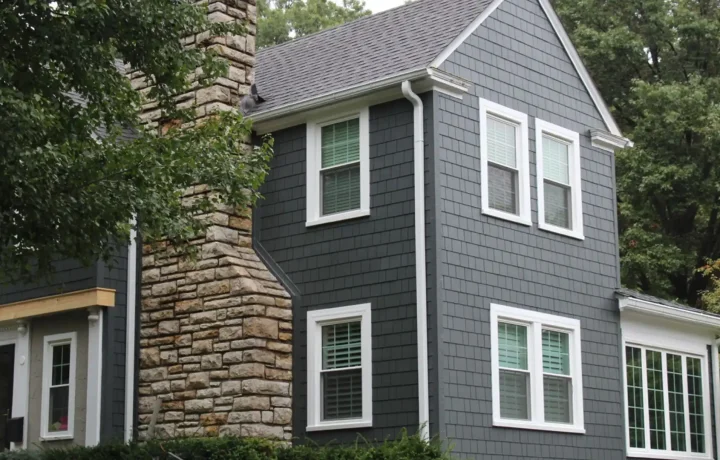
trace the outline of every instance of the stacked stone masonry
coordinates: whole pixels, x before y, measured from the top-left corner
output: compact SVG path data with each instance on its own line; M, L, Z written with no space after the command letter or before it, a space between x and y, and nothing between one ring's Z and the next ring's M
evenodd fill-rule
M259 437L289 441L292 436L292 314L290 296L253 251L250 213L221 207L207 218L211 224L204 237L193 242L197 250L194 257L178 256L163 243L143 246L142 272L138 429L139 440L149 439L151 424L155 438L230 435ZM252 81L255 56L256 0L204 0L198 3L207 5L209 18L215 22L243 21L248 31L246 36L211 37L206 33L185 39L186 46L207 46L229 62L228 74L207 88L194 83L191 90L177 98L178 107L195 109L197 123L219 111L235 110ZM147 129L163 129L162 115L155 102L149 101L142 107L141 116ZM129 70L128 74L134 88L145 95L152 87L142 73ZM199 185L185 190L185 198L190 200L209 192L206 186Z
M198 436L233 435L289 440L291 436L292 360L292 310L289 295L260 260L251 246L250 219L218 211L210 217L214 224L208 230L204 239L195 242L199 253L194 257L176 257L162 245L145 245L142 263L142 297L139 386L139 439L146 439L157 400L161 402L154 433L159 438Z

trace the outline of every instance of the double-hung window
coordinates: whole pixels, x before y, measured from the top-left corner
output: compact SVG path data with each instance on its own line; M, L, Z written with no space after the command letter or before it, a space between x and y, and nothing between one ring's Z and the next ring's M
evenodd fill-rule
M43 390L41 401L41 426L43 439L67 439L73 436L75 390L76 345L76 333L71 333L46 336L44 342L42 386Z
M486 100L480 99L481 156L482 166L481 183L482 187L481 196L482 210L484 214L502 218L531 226L530 188L528 142L528 115Z
M580 325L578 320L493 304L491 309L493 425L530 429L584 433L584 428Z
M307 128L307 225L311 226L370 215L369 178L369 110L365 108L357 112L319 122L308 123Z
M710 458L711 434L708 429L709 423L709 388L706 357L699 355L694 355L627 343L625 349L625 362L628 441L628 455L646 458Z
M584 239L583 226L581 180L580 151L579 137L578 133L544 121L536 119L537 176L539 228L579 239Z
M370 303L361 305L313 311L308 313L308 423L307 430L311 431L368 427L372 425L371 312Z

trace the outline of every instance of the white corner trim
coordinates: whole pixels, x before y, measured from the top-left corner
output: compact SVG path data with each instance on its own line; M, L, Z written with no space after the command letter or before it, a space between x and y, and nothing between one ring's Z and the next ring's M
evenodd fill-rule
M26 421L28 417L29 397L29 372L31 352L30 345L30 340L31 328L29 322L21 320L17 322L17 337L15 353L15 362L13 384L13 388L12 417L24 417ZM23 429L23 441L18 445L13 444L13 448L27 448L27 435L28 423L25 421Z
M406 81L402 85L403 95L413 104L414 122L414 212L415 238L416 300L416 316L418 359L418 393L419 431L422 439L429 439L429 378L428 355L426 266L425 229L425 172L424 107L421 99L412 90L410 82Z
M674 307L625 296L619 297L619 308L621 312L630 311L636 312L640 314L657 317L708 328L720 329L720 317L704 313Z
M593 147L599 148L613 153L618 149L629 147L633 147L634 143L630 140L599 129L590 129L590 135Z
M307 131L306 148L307 165L306 178L306 226L313 226L370 215L370 170L369 147L369 108L366 106L357 110L341 114L335 114L331 117L308 122L306 126ZM321 127L359 117L360 143L359 161L360 165L360 209L323 216L321 206L322 197L320 176L322 164L321 159Z
M561 22L548 0L538 0L548 18L569 57L602 117L607 127L612 134L622 137L622 134L610 111L593 81L589 73Z
M579 133L536 118L535 123L536 133L535 137L536 149L538 216L538 225L540 229L570 237L580 240L584 240L584 229L582 195L581 156ZM557 138L569 144L569 169L571 204L570 214L571 228L569 229L547 223L545 219L544 170L544 147L543 138L544 134Z
M472 22L434 59L430 65L430 67L439 68L477 29L498 7L504 0L494 0L493 3L486 7L478 17Z
M102 375L103 359L102 355L103 333L103 309L100 307L93 307L89 309L88 324L87 388L86 403L86 413L85 446L96 446L100 441L101 414L102 400Z
M372 340L371 303L357 305L309 311L307 317L307 431L316 431L335 430L366 427L371 427L373 422L372 405ZM361 356L362 378L362 417L354 420L322 421L321 408L321 381L320 376L322 368L322 326L345 322L353 320L361 320Z
M491 304L491 375L493 410L493 426L545 431L552 431L585 434L584 419L581 325L581 320L496 304ZM503 419L501 416L500 391L499 338L498 327L499 320L527 326L528 363L530 407L530 420ZM547 328L561 331L569 335L570 367L569 377L572 383L572 423L568 424L549 423L544 421L543 381L544 375L542 352L542 331Z
M532 226L531 213L531 201L530 180L528 115L485 99L480 98L479 102L480 118L480 146L481 168L481 208L483 214L507 220L528 226ZM518 214L513 214L494 209L489 206L488 186L488 155L487 118L489 114L517 125L516 154L516 162L518 174Z
M48 441L66 439L72 439L74 436L74 423L76 380L77 354L77 332L65 333L45 336L43 340L43 361L42 384L41 409L41 441ZM52 346L61 344L70 344L70 357L69 394L68 427L66 431L55 433L50 433L48 421L49 397L50 383L52 376Z
M128 266L127 275L126 324L125 388L124 429L124 443L132 442L134 427L134 416L133 418L135 403L134 399L135 379L135 342L136 320L136 288L138 280L137 273L137 240L136 219L134 216L131 221L130 241L128 247L128 253L127 262Z

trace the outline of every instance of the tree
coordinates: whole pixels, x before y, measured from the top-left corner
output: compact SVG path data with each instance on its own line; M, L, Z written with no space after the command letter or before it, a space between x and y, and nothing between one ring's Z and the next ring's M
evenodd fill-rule
M0 279L31 279L51 272L53 259L68 257L90 263L99 258L110 258L117 243L128 242L131 218L136 215L140 231L149 239L163 236L180 245L204 229L204 222L196 218L220 202L235 206L250 205L266 173L272 145L266 144L249 154L242 142L250 132L250 124L238 115L227 113L186 129L170 128L165 136L140 128L139 109L146 100L117 69L114 58L120 56L134 68L144 72L155 86L147 96L156 100L172 127L194 119L193 109L177 110L173 96L186 91L197 68L202 70L200 85L226 73L225 63L203 48L183 48L180 39L207 30L211 36L246 32L236 24L210 24L206 11L184 1L166 0L45 1L31 0L8 0L0 9L0 108ZM215 192L194 203L183 203L181 190L196 183L207 184ZM121 140L121 129L135 128L136 139Z
M365 2L361 0L343 0L342 5L337 4L332 0L258 0L258 48L270 46L286 42L297 37L302 37L371 14L369 10L365 9Z
M599 88L625 133L635 142L635 147L619 152L616 157L620 229L620 241L623 284L656 295L700 305L701 292L707 287L709 279L697 271L707 260L720 258L720 45L720 4L713 0L555 0L555 5Z

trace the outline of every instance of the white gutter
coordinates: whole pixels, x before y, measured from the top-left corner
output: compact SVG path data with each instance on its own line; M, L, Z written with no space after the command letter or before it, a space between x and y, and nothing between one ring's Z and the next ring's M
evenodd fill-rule
M135 229L136 221L134 217L131 222L130 241L128 248L128 255L126 317L126 345L125 386L125 416L124 439L126 443L132 441L134 426L134 415L135 360L136 305L137 267L137 233Z
M712 355L711 360L713 373L712 377L714 401L713 401L715 413L715 420L716 438L720 440L720 363L720 358L719 353L720 339L716 339L711 348ZM717 447L717 454L716 458L720 458L720 441Z
M429 439L429 387L427 313L425 233L424 147L423 106L422 100L412 91L410 81L403 81L402 86L402 94L413 104L414 110L414 191L415 213L415 246L416 268L416 300L418 363L418 395L420 435L424 439Z

